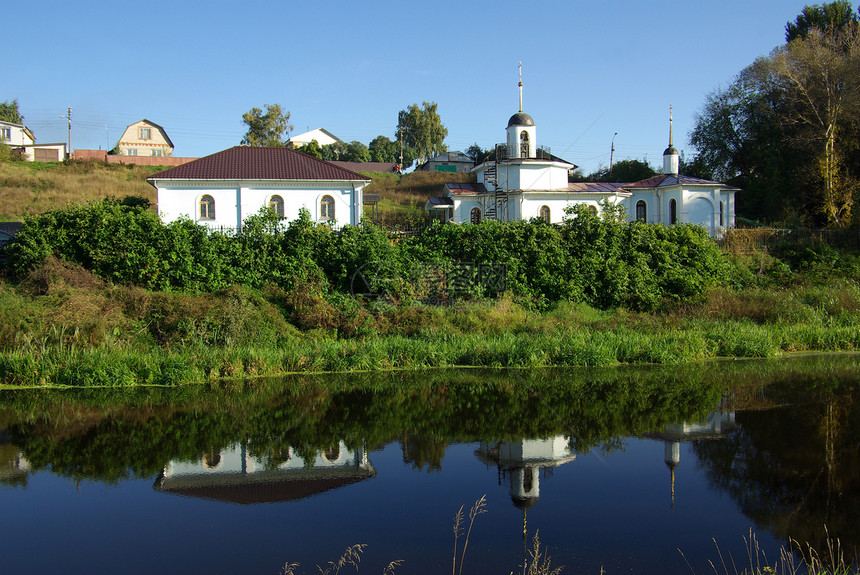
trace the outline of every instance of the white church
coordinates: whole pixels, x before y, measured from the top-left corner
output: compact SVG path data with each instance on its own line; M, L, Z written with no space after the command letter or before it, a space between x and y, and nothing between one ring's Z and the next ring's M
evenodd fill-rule
M629 219L662 224L690 223L702 226L714 236L735 225L735 193L740 190L725 184L679 174L679 154L672 144L672 121L670 112L669 147L664 151L662 174L642 181L626 183L569 182L569 173L576 167L538 145L537 128L533 118L522 109L522 82L520 78L519 87L519 111L510 117L506 129L506 142L496 147L495 155L471 170L477 177L477 183L446 183L442 196L428 199L426 209L444 222L463 223L478 223L482 220L514 221L540 218L549 223L561 223L568 205L584 204L598 213L603 202L623 205Z

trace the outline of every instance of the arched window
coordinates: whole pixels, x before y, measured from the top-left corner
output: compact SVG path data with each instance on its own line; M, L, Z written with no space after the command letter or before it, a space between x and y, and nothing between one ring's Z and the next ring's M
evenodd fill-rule
M209 195L205 195L201 197L199 204L199 219L204 220L215 220L215 202L213 197Z
M720 221L719 223L721 227L725 225L724 222L724 202L720 202Z
M647 205L644 200L640 200L636 202L635 210L636 220L642 221L646 221L647 217Z
M334 207L334 200L331 196L327 195L323 196L320 202L320 220L329 220L334 219L335 215Z
M272 195L269 201L269 206L274 213L280 218L283 219L284 217L284 201L282 197L278 195Z
M541 219L548 224L551 222L550 212L550 208L545 205L540 208L539 215L540 219Z
M470 212L470 222L474 224L479 224L481 220L481 212L479 207L473 207Z
M529 135L527 131L523 130L520 135L520 157L530 157L529 142Z
M598 213L597 207L593 205L589 205L588 208L591 213L595 215L599 214Z
M673 225L677 223L677 204L675 199L671 199L669 204L670 212L670 224Z

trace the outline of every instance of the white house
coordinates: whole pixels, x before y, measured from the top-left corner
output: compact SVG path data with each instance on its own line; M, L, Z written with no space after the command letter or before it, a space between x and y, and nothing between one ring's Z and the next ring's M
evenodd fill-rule
M296 219L304 207L315 222L330 223L337 227L344 225L358 225L361 221L363 206L362 194L371 179L330 163L287 148L237 146L152 175L147 180L156 188L159 213L164 223L186 218L214 229L240 229L244 219L259 212L263 206L271 206L284 220Z
M4 121L0 121L0 141L8 145L11 149L20 151L26 161L59 161L64 159L66 155L66 143L54 143L36 144L34 135L30 129L23 125Z
M335 143L344 143L343 141L328 131L322 128L319 128L293 136L287 141L297 148L309 143L315 139L320 146L329 145Z

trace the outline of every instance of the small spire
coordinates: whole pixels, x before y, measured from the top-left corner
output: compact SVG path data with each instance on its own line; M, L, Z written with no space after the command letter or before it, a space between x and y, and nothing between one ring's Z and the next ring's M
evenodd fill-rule
M673 146L673 131L672 127L673 121L673 107L671 103L670 106L670 121L669 142L669 147L672 148Z
M519 90L519 112L522 113L523 111L523 93L522 70L522 62L520 61L518 66L519 72L519 80L518 84Z

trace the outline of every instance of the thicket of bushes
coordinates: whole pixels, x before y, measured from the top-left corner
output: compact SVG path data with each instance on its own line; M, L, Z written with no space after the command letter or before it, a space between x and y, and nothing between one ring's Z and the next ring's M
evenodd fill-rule
M78 265L115 284L135 285L153 291L218 292L238 284L257 289L267 287L281 290L290 297L321 298L339 306L352 294L362 294L367 304L474 299L507 292L539 310L559 301L581 302L601 309L618 307L648 311L667 301L681 301L701 295L708 287L733 281L732 264L700 227L680 225L670 227L623 221L619 213L607 205L602 217L576 207L562 226L551 226L538 221L502 223L488 221L477 225L441 225L429 227L418 236L398 241L373 224L345 228L339 232L312 222L307 213L285 225L265 211L246 220L241 235L212 233L188 220L164 224L150 211L114 200L104 200L28 217L14 242L6 248L6 272L19 282L51 257Z

